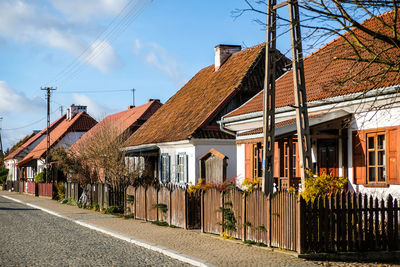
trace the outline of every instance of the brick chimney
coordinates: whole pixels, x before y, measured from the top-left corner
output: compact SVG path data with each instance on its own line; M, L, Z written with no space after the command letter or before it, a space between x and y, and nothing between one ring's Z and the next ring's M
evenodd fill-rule
M224 63L232 54L236 52L241 51L241 46L239 45L229 45L222 44L215 46L215 71L218 71L219 69Z
M87 112L87 106L76 105L72 104L67 110L67 120L70 120L77 114L84 111L85 112Z

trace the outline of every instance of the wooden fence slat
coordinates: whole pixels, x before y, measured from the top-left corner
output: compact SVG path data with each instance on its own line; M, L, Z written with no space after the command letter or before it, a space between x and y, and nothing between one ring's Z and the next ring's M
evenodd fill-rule
M363 250L362 249L363 237L363 231L362 212L362 194L358 192L357 197L356 207L357 209L357 220L358 218L357 225L358 227L357 242L358 240L357 245L359 251Z
M396 198L394 201L394 210L393 214L394 218L394 234L393 232L394 239L394 243L393 250L395 250L399 249L399 230L398 228L399 222L398 218L399 214L399 210L398 201Z

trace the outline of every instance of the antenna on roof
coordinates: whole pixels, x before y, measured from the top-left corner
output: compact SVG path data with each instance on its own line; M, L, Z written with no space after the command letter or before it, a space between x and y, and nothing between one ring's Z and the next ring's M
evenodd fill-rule
M133 101L132 104L132 107L135 107L135 91L137 91L133 88L131 89L132 91L133 100L132 98Z

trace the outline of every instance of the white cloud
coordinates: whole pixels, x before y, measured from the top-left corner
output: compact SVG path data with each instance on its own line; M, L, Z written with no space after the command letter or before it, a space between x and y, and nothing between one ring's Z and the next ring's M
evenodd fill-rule
M90 98L86 95L80 94L73 94L73 101L78 105L82 105L87 106L87 110L90 115L98 121L102 120L104 117L113 112L111 109L100 104L96 101Z
M56 48L67 52L76 57L80 56L88 46L89 40L87 34L89 25L83 24L66 22L61 16L56 16L49 9L30 3L20 0L15 1L0 1L0 35L6 38L10 38L21 43L34 43L38 45ZM118 67L121 61L110 44L106 41L101 43L97 42L93 43L85 56L80 58L81 62L89 64L104 73L114 67ZM103 0L101 6L105 9L112 1ZM71 1L75 3L77 15L81 5ZM80 1L80 3L86 3L82 6L88 5L86 1ZM110 8L109 14L113 13L112 8ZM60 1L61 4L67 1ZM98 5L91 3L95 6Z
M68 15L71 20L86 21L92 17L109 16L114 16L118 14L127 4L128 0L72 0L51 0L52 5L58 10L67 15Z
M143 58L149 65L167 74L179 87L186 83L186 80L183 73L181 72L179 67L180 65L176 58L165 49L165 48L158 44L153 42L143 42L138 39L136 39L133 46L134 47L133 52L136 56Z
M5 112L42 112L46 108L45 101L39 97L29 98L23 92L18 92L14 89L8 85L8 83L4 81L0 81L0 112L4 113Z

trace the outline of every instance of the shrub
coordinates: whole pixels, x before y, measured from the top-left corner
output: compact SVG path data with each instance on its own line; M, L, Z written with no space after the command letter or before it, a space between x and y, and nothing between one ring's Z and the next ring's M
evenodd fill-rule
M34 177L35 183L42 183L44 180L44 172L39 172L41 173L36 174L35 179Z
M2 166L0 168L0 184L4 184L6 182L9 170L6 168Z
M104 211L105 214L122 214L124 212L122 207L115 206L111 206L107 208Z
M248 179L244 179L244 181L242 183L243 190L244 190L246 194L251 194L255 189L259 187L260 184L262 179L259 178L259 179L252 181Z
M57 199L64 199L65 195L65 186L63 182L60 182L56 184L57 195Z
M154 221L151 223L159 226L169 226L169 224L167 222L163 221Z
M314 201L318 197L329 196L346 188L348 180L344 177L333 177L327 174L315 175L308 171L308 176L305 181L305 190L301 194L303 198L307 201Z

